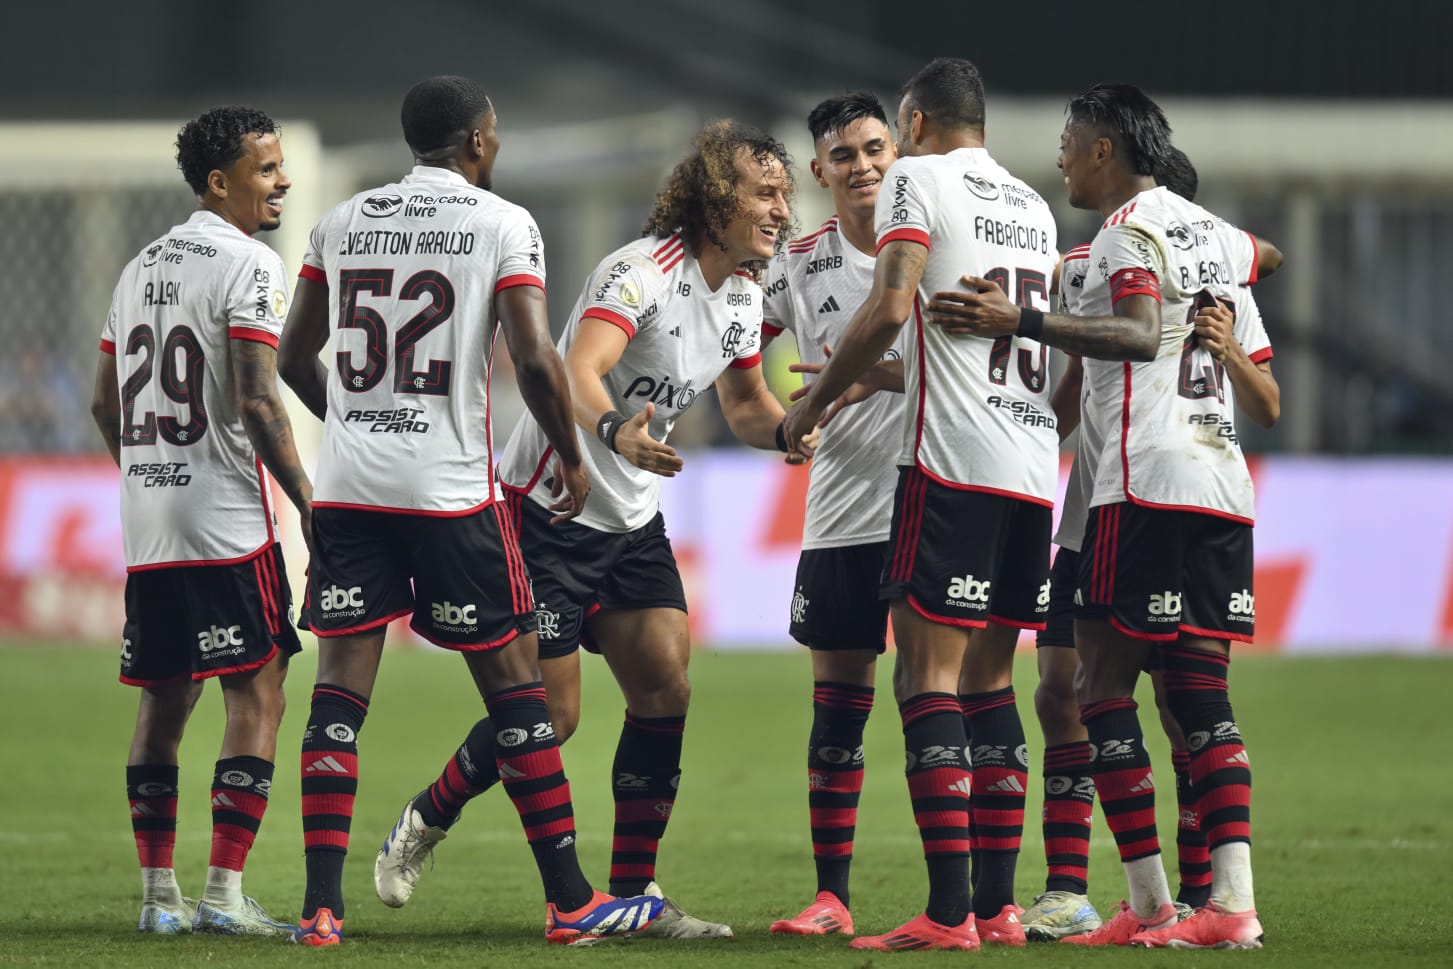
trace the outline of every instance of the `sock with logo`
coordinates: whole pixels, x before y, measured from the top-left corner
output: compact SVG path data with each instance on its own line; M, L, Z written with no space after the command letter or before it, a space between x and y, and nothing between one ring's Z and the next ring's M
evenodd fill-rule
M165 902L180 903L180 893L175 878L173 860L176 832L179 768L175 765L142 764L126 766L126 783L133 833L142 874L144 902Z
M1175 774L1178 808L1177 845L1178 867L1180 884L1176 900L1197 909L1203 907L1210 898L1211 884L1211 857L1204 833L1201 831L1193 785L1190 778L1190 753L1183 750L1173 750L1172 755Z
M497 772L518 813L538 867L547 900L562 911L573 912L592 900L593 890L580 869L576 851L576 832L570 788L562 763L559 744L550 719L544 687L539 681L497 692L485 698L493 729Z
M977 862L972 887L976 918L996 918L1004 906L1014 904L1014 878L1023 832L1028 769L1026 739L1012 686L998 690L959 697L972 752L972 788L970 816Z
M468 802L486 791L499 780L494 739L494 726L488 717L477 722L464 742L458 749L434 783L414 800L414 806L428 826L448 829L457 821L462 810Z
M251 756L239 756L217 760L215 767L211 800L213 827L208 880L204 900L214 904L235 905L241 902L240 879L249 852L254 843L267 805L274 769L272 762ZM237 879L221 873L225 871L238 874Z
M329 908L335 918L343 919L342 873L347 852L358 779L358 757L357 738L369 709L367 699L340 686L319 683L313 691L309 721L304 733L301 758L301 802L305 853L306 885L301 917L312 918L319 908Z
M906 774L913 811L923 845L929 879L928 918L942 925L959 926L971 911L969 869L969 797L972 785L963 717L958 698L952 693L919 693L900 703L906 754Z
M1045 890L1067 892L1083 895L1087 893L1088 856L1092 825L1095 790L1091 769L1091 746L1087 741L1046 747L1044 758L1044 795L1042 824L1048 874Z
M654 878L658 845L665 832L677 794L685 716L652 718L636 717L627 711L612 769L615 818L610 871L610 892L618 896L640 895Z
M1230 912L1251 908L1250 831L1251 773L1247 754L1228 696L1229 657L1176 647L1163 648L1164 676L1168 705L1186 737L1190 755L1190 772L1200 824L1212 856L1212 896ZM1217 850L1239 844L1245 847L1223 851Z
M808 750L808 798L812 842L817 875L817 891L833 892L846 908L849 904L849 871L853 850L857 812L864 777L863 733L874 699L874 688L819 680L814 684L813 717Z
M1094 763L1093 778L1107 822L1113 834L1128 878L1131 909L1141 916L1149 916L1171 898L1162 863L1156 825L1154 783L1149 755L1144 743L1135 700L1127 697L1081 706L1081 721L1087 728L1090 742L1098 753Z

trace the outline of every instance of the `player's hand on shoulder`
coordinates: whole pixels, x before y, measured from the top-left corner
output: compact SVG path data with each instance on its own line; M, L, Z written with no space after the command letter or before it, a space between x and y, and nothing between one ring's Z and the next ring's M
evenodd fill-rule
M582 463L567 464L557 457L551 487L551 495L557 500L548 506L549 510L557 513L551 520L551 524L557 524L578 517L583 510L591 485L588 473Z
M1020 317L1020 307L1011 301L995 282L979 277L967 275L960 279L966 289L935 292L928 306L929 322L951 335L970 335L990 338L1013 334L1018 328Z
M615 448L620 455L637 468L666 477L673 477L685 464L673 448L651 437L649 423L655 412L654 404L647 403L645 409L634 416L621 426L615 437Z

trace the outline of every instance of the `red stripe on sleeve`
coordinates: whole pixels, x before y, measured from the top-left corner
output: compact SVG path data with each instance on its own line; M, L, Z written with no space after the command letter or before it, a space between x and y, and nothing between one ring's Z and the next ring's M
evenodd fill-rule
M598 319L616 326L625 332L629 340L634 338L636 331L634 322L624 315L603 307L593 307L586 310L582 315L581 320L592 318Z
M1272 347L1268 346L1249 355L1249 358L1254 365L1272 359L1274 355Z
M327 278L326 273L323 269L304 263L299 270L299 277L327 286Z
M494 292L498 293L505 289L523 285L533 286L545 291L545 284L540 278L531 274L521 273L503 277L496 284Z
M761 361L761 353L757 352L748 357L732 359L730 366L736 369L748 369L760 365Z
M879 240L877 248L878 253L889 243L897 241L906 241L920 244L927 248L931 249L930 238L926 231L914 228L901 228L891 230Z
M1129 267L1118 271L1111 277L1112 305L1116 304L1123 299L1133 295L1145 295L1153 297L1158 303L1162 300L1160 286L1156 276L1143 268Z
M99 348L101 352L112 355L116 355L116 346L113 341L102 339L99 344Z
M1252 252L1252 257L1248 279L1246 285L1251 285L1257 283L1259 276L1259 249L1256 241L1256 237L1250 233L1246 233L1251 244Z
M228 333L229 339L253 341L269 345L274 349L278 347L279 337L271 332L247 327L240 327L234 326L229 328Z
M763 320L762 327L762 331L765 336L775 337L784 332L784 328Z

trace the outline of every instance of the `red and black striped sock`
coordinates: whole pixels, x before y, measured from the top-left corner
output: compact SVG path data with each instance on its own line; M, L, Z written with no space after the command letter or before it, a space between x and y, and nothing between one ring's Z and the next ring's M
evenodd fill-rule
M133 833L141 868L172 869L176 832L179 769L177 765L131 765L126 768L126 783Z
M653 718L636 717L627 712L612 768L615 817L610 872L610 892L618 896L638 896L654 878L659 841L664 835L674 804L680 777L680 762L686 716Z
M1062 891L1083 895L1087 893L1088 856L1092 827L1095 788L1091 770L1091 746L1087 741L1046 747L1044 758L1044 796L1042 825L1048 874L1045 891Z
M309 720L303 737L301 759L301 798L306 876L302 918L313 918L318 908L329 908L337 919L344 918L342 874L348 847L354 803L358 784L358 755L357 738L369 709L367 699L342 687L317 683L313 692Z
M1168 703L1187 740L1190 756L1190 778L1195 794L1200 825L1209 851L1229 842L1250 842L1251 773L1247 753L1229 701L1228 680L1229 658L1178 647L1164 648L1164 681Z
M1013 687L959 697L972 752L972 794L970 804L972 843L977 859L972 888L976 917L993 918L1006 906L1014 903L1014 877L1022 840L1028 771L1026 739L1016 703Z
M1172 750L1178 806L1177 845L1179 886L1176 901L1201 909L1209 900L1212 880L1211 856L1204 833L1201 831L1193 785L1190 777L1190 755L1188 751Z
M426 825L447 829L453 825L468 802L486 791L499 780L494 739L494 726L488 717L477 722L464 742L448 762L436 781L413 801Z
M863 732L873 704L874 688L819 680L814 685L813 717L808 750L808 801L818 891L833 892L846 907L849 903L849 875L864 768Z
M268 804L268 798L274 772L274 763L250 755L218 759L215 766L211 797L213 827L209 866L243 872L248 854L254 843Z
M1108 824L1116 841L1122 862L1130 862L1160 853L1156 824L1154 783L1150 758L1145 746L1135 700L1128 698L1119 698L1081 706L1081 721L1087 729L1090 742L1098 753L1094 761L1092 774Z
M580 869L576 851L576 832L569 784L561 760L559 744L550 719L543 684L536 682L495 693L485 699L494 731L497 772L518 813L537 864L547 900L563 911L575 911L591 899L593 891Z
M957 696L950 693L922 693L900 703L906 754L906 774L913 810L924 849L929 879L929 896L926 913L930 919L942 925L955 926L962 924L971 910L969 875L969 798L972 784L963 716Z

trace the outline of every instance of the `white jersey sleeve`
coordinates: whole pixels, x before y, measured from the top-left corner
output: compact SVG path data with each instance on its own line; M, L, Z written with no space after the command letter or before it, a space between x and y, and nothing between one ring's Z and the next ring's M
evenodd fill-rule
M229 338L257 341L277 348L288 308L285 268L281 258L272 250L259 246L237 260L231 268L226 283L225 301Z
M785 331L796 333L796 323L786 255L783 253L773 257L768 266L763 298L762 329L764 337L775 337Z
M666 276L661 265L646 251L627 251L608 265L599 266L588 282L576 315L578 319L594 318L613 324L623 331L629 340L633 340L639 332L652 326L660 317L661 301L670 294L665 292Z

